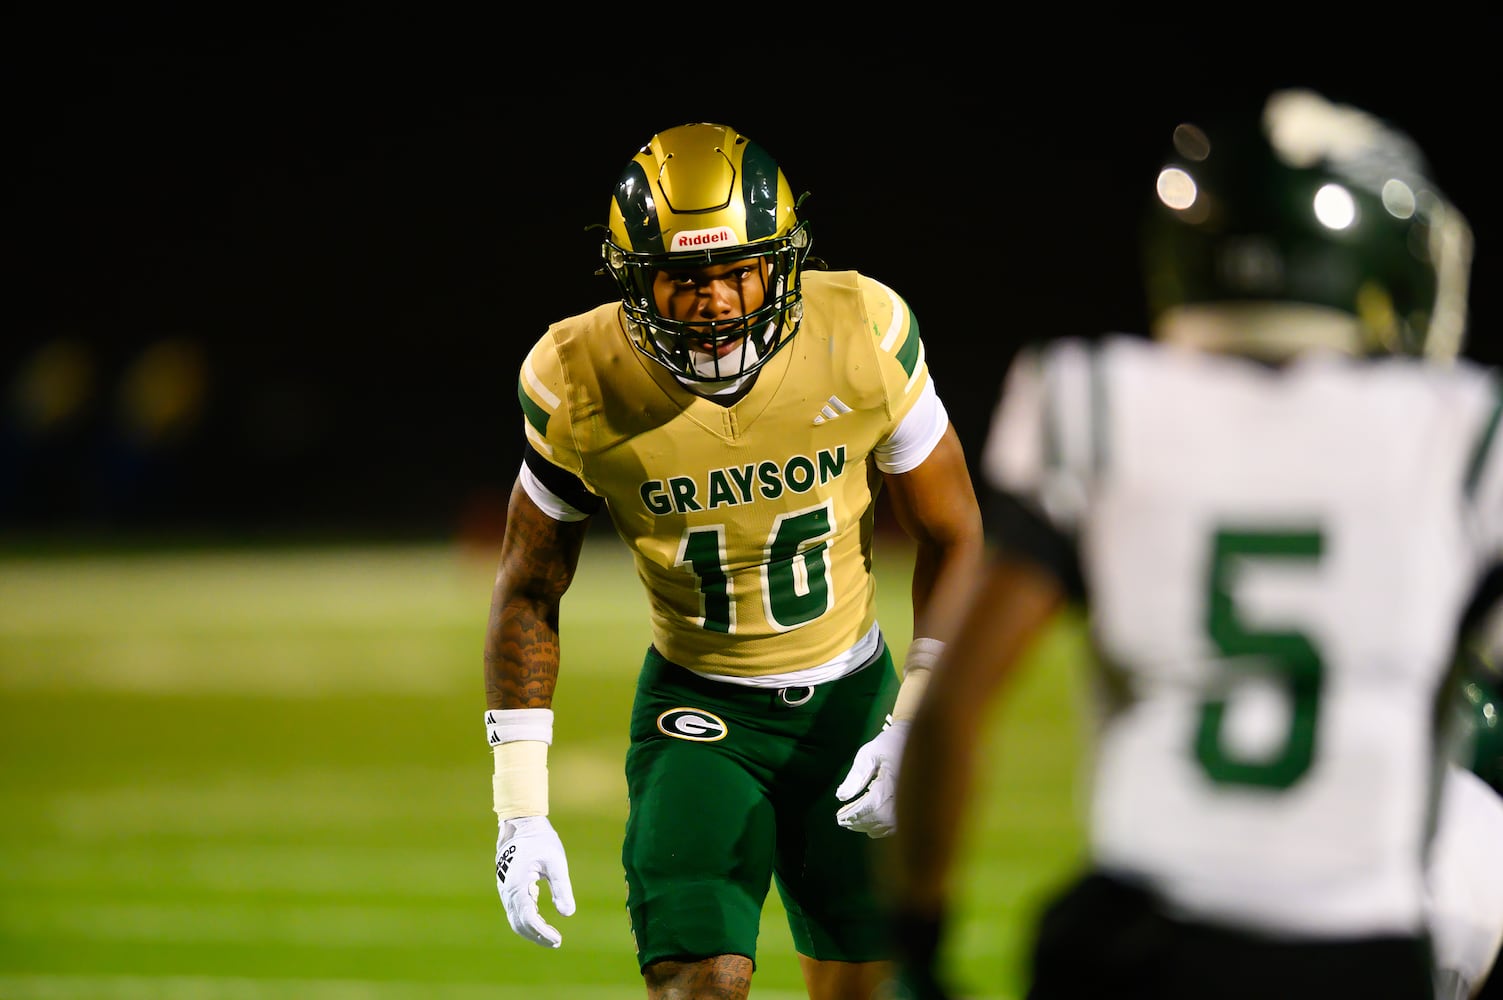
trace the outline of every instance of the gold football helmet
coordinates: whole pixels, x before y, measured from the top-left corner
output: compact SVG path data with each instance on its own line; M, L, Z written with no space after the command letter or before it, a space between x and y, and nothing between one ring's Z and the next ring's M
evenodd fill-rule
M797 219L795 197L782 171L765 150L727 125L691 122L656 134L627 165L616 184L609 210L608 236L602 248L605 268L621 290L629 335L637 349L686 381L716 382L743 378L762 366L796 334L802 317L800 276L811 242L808 226ZM655 273L665 269L693 269L756 258L764 267L766 294L764 305L732 323L670 318L658 312L652 290ZM740 346L722 356L709 348L745 337Z

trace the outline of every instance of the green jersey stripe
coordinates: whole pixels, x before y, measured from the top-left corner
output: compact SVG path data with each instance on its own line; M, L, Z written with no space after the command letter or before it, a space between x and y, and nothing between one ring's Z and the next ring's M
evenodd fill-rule
M526 419L537 431L541 435L546 435L550 414L531 398L527 392L523 380L519 377L518 384L518 397L520 405Z

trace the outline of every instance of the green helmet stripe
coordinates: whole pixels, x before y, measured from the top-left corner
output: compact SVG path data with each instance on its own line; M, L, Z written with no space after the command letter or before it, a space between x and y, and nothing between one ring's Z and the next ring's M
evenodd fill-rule
M1503 420L1503 389L1500 394L1487 426L1472 456L1465 483L1465 487L1468 497L1474 494L1480 480L1485 458L1491 449L1500 425Z
M778 219L779 169L775 161L756 143L748 141L743 152L741 180L746 224L746 240L753 242L773 237L777 233Z
M629 163L617 184L614 197L621 214L630 246L622 248L637 253L659 253L664 251L661 228L655 204L651 197L649 180L640 163L634 161Z

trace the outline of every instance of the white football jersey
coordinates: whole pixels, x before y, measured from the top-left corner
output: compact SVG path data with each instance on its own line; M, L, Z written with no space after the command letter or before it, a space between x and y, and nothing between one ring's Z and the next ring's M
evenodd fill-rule
M1466 1000L1485 981L1503 946L1503 847L1503 798L1474 773L1453 765L1447 769L1440 801L1439 821L1431 849L1427 884L1429 921L1437 971L1437 1000Z
M1503 555L1503 454L1499 386L1491 372L1465 362L1448 367L1398 357L1364 361L1325 355L1302 358L1279 369L1238 358L1172 349L1140 338L1113 335L1096 342L1066 339L1020 354L1008 376L982 460L987 485L1018 497L1076 543L1104 697L1093 762L1089 825L1093 855L1102 868L1145 876L1186 916L1309 936L1416 933L1424 921L1423 859L1436 797L1435 707L1464 608L1486 569Z

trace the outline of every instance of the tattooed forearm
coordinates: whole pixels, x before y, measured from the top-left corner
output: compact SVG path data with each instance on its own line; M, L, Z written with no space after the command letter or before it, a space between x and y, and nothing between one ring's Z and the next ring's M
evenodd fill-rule
M540 511L517 485L513 491L485 641L484 665L487 708L550 708L560 662L559 606L575 572L588 522L559 522Z
M493 609L484 658L487 708L550 708L559 665L559 649L556 608L552 620L543 617L532 602L511 602Z

